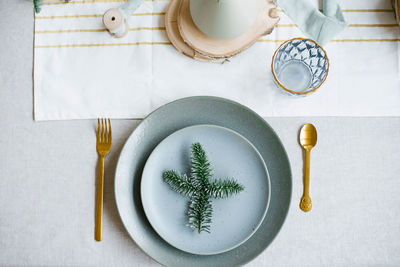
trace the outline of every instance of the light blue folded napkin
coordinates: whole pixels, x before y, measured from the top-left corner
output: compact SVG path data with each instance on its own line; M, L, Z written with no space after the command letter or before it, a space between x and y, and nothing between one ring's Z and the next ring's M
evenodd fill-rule
M323 45L330 41L337 34L344 29L347 25L339 5L335 0L323 0L323 14L311 3L311 0L275 0L275 2L292 20L303 32L318 43Z
M124 15L126 20L128 20L131 16L134 11L138 8L140 7L140 5L145 1L143 0L128 0L128 1L120 6L120 10L122 11Z

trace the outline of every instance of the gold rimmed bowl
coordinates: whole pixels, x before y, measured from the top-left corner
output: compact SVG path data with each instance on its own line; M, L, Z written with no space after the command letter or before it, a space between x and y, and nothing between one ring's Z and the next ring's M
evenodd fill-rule
M311 39L301 38L295 38L284 42L278 48L273 55L271 67L273 75L277 86L292 95L304 96L316 91L326 80L329 70L329 60L325 51L320 45Z

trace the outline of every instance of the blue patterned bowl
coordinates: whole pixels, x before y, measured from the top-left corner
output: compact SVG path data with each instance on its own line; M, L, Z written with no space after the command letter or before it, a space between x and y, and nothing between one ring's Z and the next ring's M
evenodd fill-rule
M314 41L310 39L299 38L296 38L283 42L274 53L272 61L272 72L277 85L292 95L306 95L315 91L319 88L326 79L329 69L329 61L324 49Z

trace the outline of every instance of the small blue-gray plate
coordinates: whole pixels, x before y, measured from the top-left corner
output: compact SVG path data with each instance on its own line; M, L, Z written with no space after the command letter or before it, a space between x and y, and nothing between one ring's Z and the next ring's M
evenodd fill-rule
M141 197L144 210L149 221L158 234L171 245L179 249L190 253L202 255L211 255L225 252L234 248L245 242L258 228L262 222L267 212L270 194L270 185L267 168L261 156L257 150L247 139L235 132L223 127L212 125L199 125L185 128L177 131L166 138L153 150L144 168L141 183ZM167 170L171 169L190 176L190 169L191 145L197 142L201 143L209 158L214 179L234 179L245 187L245 190L234 196L222 199L212 199L212 207L213 211L211 229L211 233L203 232L199 234L195 229L189 228L187 213L189 198L181 195L171 189L169 185L163 181L163 173Z
M203 96L205 97L191 97L178 100L162 106L147 117L136 128L126 142L121 152L116 169L115 184L115 194L117 207L122 221L128 233L141 249L160 264L177 267L183 266L210 267L208 266L229 267L242 265L250 261L264 251L277 235L285 220L289 207L291 197L292 185L290 164L285 150L278 136L265 120L248 108L235 102L222 98ZM183 128L200 124L209 124L221 126L233 130L243 136L255 146L264 160L267 164L271 187L270 201L267 214L259 228L246 242L235 248L223 253L212 255L197 255L185 252L172 246L160 237L149 223L143 209L141 198L140 185L143 169L147 159L156 146L165 138L174 132Z

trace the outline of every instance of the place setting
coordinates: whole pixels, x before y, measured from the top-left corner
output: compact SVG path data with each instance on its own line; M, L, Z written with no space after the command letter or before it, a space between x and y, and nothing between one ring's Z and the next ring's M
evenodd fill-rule
M103 232L104 221L110 219L103 215L106 191L104 182L112 180L116 206L121 221L126 230L123 234L153 260L164 266L242 266L252 261L266 250L279 235L290 212L300 218L310 218L320 203L312 198L314 193L311 151L319 149L318 141L329 139L327 131L320 131L313 118L317 116L400 116L399 44L399 1L393 1L378 8L379 0L370 3L327 0L320 5L306 0L153 0L102 1L98 0L34 0L35 23L34 34L33 108L35 121L71 120L86 119L96 129L92 137L97 153L95 200L92 242L101 247L111 237ZM268 121L269 117L305 117L304 122L294 126L298 131L292 133L303 162L294 164L288 148ZM139 120L138 124L124 140L120 153L113 145L114 123L121 119ZM106 164L110 153L119 159L114 167ZM114 177L107 176L106 168L116 168ZM299 172L304 174L300 177L291 175Z
M266 121L253 111L238 103L226 99L214 97L191 97L175 101L158 109L144 119L128 138L120 154L116 169L114 188L118 212L127 231L136 244L153 259L164 265L170 266L185 266L190 265L203 266L214 264L221 266L243 265L265 250L279 232L287 215L292 195L292 179L290 162L280 139ZM112 134L110 120L98 119L97 148L100 157L95 239L102 242L102 212L104 173L104 157L110 152L112 145ZM317 131L312 124L306 124L299 130L299 145L305 150L304 167L304 193L299 203L299 208L305 212L311 211L312 205L310 194L310 152L317 142ZM229 111L231 116L224 115ZM184 108L185 113L180 112Z

